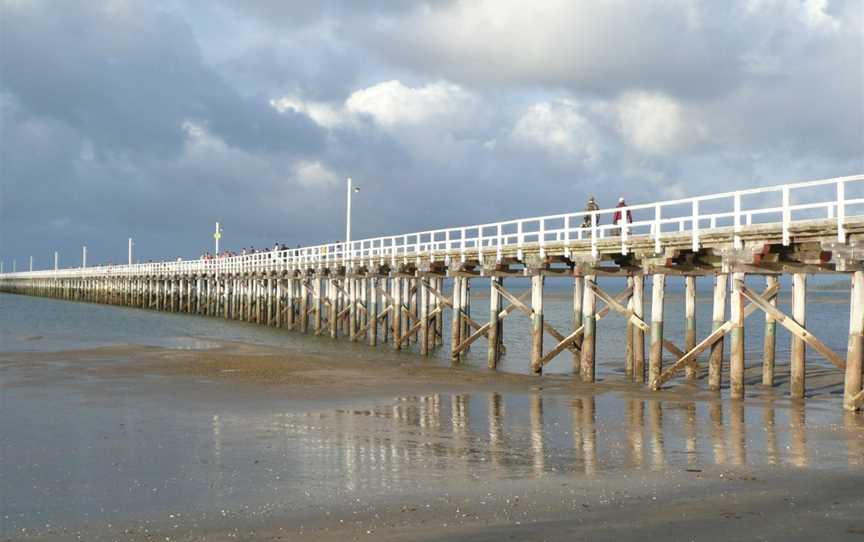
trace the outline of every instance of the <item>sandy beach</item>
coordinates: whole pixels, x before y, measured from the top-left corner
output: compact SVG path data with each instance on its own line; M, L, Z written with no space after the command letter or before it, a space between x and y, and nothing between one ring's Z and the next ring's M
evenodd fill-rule
M59 413L19 398L52 390L73 395L78 406L62 415L98 415L72 438L35 431L28 434L38 442L3 439L6 491L23 491L48 502L41 526L7 513L3 540L562 540L587 539L754 540L864 539L864 416L841 413L837 393L840 377L830 370L809 380L814 393L805 407L785 399L782 386L769 391L754 389L747 401L735 403L679 384L655 395L613 376L591 387L561 375L537 377L431 365L422 361L386 362L287 353L271 347L210 341L204 349L122 346L45 353L0 354L4 410L13 416L21 399L32 427ZM62 493L81 496L100 477L109 477L107 502L145 480L156 491L165 480L184 488L169 504L123 494L113 511L63 514ZM26 448L58 445L58 440L75 451L47 457L63 458L53 471L85 470L82 484L39 477ZM138 456L152 447L177 446L179 465L195 457L202 461L174 472L147 472L148 464ZM113 466L89 464L86 456L104 445ZM128 421L117 424L115 407L125 404ZM190 423L170 423L162 416L169 410ZM147 427L143 435L128 436L132 423ZM277 434L287 444L275 454ZM9 533L10 522L29 525ZM122 452L110 445L122 440Z

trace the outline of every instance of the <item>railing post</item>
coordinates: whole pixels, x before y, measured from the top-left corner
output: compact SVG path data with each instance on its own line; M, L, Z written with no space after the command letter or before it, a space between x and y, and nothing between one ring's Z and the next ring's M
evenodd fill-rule
M699 200L695 199L692 203L692 230L691 234L692 244L691 248L693 252L698 252L699 248L700 235L699 234Z
M521 220L517 222L517 256L521 261L522 257L522 249L524 240L523 237L523 224Z
M788 246L790 243L790 235L789 228L791 220L790 199L790 192L788 186L782 186L782 242L783 246Z
M598 219L596 211L591 211L591 253L593 258L598 258L599 252L597 246L597 221Z
M539 224L539 237L538 242L540 249L540 257L545 259L545 218L541 218Z
M655 243L654 250L655 254L659 254L661 251L661 244L660 240L661 230L661 207L659 204L655 206L654 231L654 239Z
M497 241L496 262L500 262L502 258L502 246L503 242L502 231L502 225L499 223L497 226Z
M843 179L839 179L837 182L837 208L836 213L838 242L845 243L846 239L844 226L845 218L845 183Z
M740 235L741 227L741 194L737 191L734 195L734 246L737 250L742 248L742 243Z

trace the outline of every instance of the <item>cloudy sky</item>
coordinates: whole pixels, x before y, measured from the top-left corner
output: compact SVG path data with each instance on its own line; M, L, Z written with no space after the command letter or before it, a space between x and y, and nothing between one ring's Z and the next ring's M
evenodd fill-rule
M581 209L589 192L609 206L622 194L633 202L864 172L864 2L860 0L625 1L527 0L395 0L105 1L0 0L0 259L22 265L31 253L43 268L59 249L63 265L78 265L82 243L89 246L90 262L125 261L127 237L134 237L139 258L192 257L211 247L213 222L223 222L225 248L334 241L344 236L344 178L351 175L363 189L355 199L354 238Z

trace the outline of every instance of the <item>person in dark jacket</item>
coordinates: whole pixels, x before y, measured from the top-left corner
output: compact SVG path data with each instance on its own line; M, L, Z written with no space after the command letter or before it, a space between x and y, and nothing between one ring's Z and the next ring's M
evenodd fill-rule
M599 207L595 200L594 196L590 196L584 210L587 213L599 210ZM582 228L590 228L592 224L591 218L591 214L585 214L583 219ZM598 214L597 221L598 226L600 222L600 218Z

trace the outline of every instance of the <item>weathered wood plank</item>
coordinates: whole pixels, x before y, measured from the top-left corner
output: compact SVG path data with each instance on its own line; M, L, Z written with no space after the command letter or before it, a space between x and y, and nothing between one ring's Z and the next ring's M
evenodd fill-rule
M764 297L754 292L746 286L742 285L741 290L744 295L761 309L771 315L777 323L783 326L795 336L811 346L837 367L845 370L846 366L846 362L838 355L814 335L801 326L800 324L769 303Z

